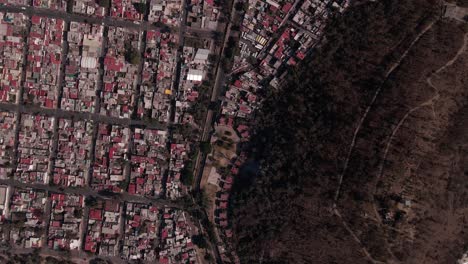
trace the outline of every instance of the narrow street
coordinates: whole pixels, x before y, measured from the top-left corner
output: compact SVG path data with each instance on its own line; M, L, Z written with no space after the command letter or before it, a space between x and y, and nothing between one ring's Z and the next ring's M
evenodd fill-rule
M125 28L129 28L141 31L154 30L162 29L153 23L146 21L133 22L106 16L104 18L94 17L73 13L68 13L64 11L45 9L27 6L22 7L16 6L4 6L0 6L0 12L22 13L29 16L35 15L44 17L61 19L67 22L72 21L93 24L100 24L104 26L112 26ZM196 34L203 38L211 38L216 31L199 28L189 28L185 29L185 20L180 24L184 29L180 30L175 27L169 27L173 31L181 31L193 34ZM185 7L184 12L186 13Z
M164 130L167 126L164 124L160 124L148 123L141 120L137 120L126 118L122 118L114 117L93 113L78 112L59 109L43 108L37 106L31 105L20 105L0 102L0 110L6 111L17 112L24 114L39 114L52 117L60 118L64 118L76 120L91 120L95 122L109 124L114 124L128 127L129 126L137 126L144 127L152 129Z
M80 195L91 196L101 199L106 200L110 199L128 202L151 204L159 207L163 207L165 206L177 208L183 208L180 204L174 201L167 200L155 198L151 198L142 196L125 193L114 194L110 195L105 195L98 192L94 190L89 187L67 187L53 186L44 184L34 183L24 183L16 180L10 179L0 179L0 185L6 185L18 188L31 188L55 193L76 194Z

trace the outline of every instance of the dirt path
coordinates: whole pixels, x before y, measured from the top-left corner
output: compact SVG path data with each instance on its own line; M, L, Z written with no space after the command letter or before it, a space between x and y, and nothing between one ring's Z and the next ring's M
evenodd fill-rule
M441 98L437 90L436 93L432 98L409 110L407 112L401 119L393 131L387 142L384 152L383 158L379 166L379 172L373 186L372 194L371 196L374 212L380 223L382 223L381 217L377 210L375 201L374 200L374 196L377 190L377 185L381 177L382 177L385 164L389 150L392 144L394 138L399 129L410 115L414 112L426 106L433 106L434 102Z
M337 215L342 221L343 227L348 231L356 242L357 243L360 245L364 253L368 259L369 260L373 263L378 264L385 264L385 262L380 262L382 261L375 260L362 243L361 241L343 219L338 209L334 206L333 210L336 216Z
M457 52L455 56L445 64L433 73L426 79L427 84L434 89L436 93L432 98L424 102L419 105L412 108L406 113L396 126L388 140L385 148L384 155L379 167L380 167L378 175L374 185L371 198L373 198L377 190L377 185L381 177L382 177L389 150L392 145L393 140L396 134L401 126L411 114L420 109L426 106L431 106L435 117L434 102L440 99L439 89L432 84L432 77L437 74L438 74L454 63L458 59L460 55L466 52L468 41L468 33L465 33L464 38L463 44ZM372 200L374 212L381 223L382 223L382 220L378 211L376 207L376 203Z
M438 19L428 24L415 38L399 59L392 65L385 75L382 83L377 89L370 103L364 112L364 113L360 119L358 125L355 130L351 141L349 150L346 157L343 169L339 177L339 180L333 203L333 210L336 216L340 218L342 224L347 231L351 234L353 238L360 246L367 258L373 263L384 263L374 259L362 242L355 233L348 225L340 213L337 207L337 202L340 194L344 176L346 173L349 163L350 158L355 146L357 136L363 124L374 104L383 87L383 85L390 75L399 67L401 63L406 57L411 49L420 39L438 20ZM393 254L387 247L387 252L391 255L393 259L397 259Z
M431 79L434 74L438 74L442 71L444 70L458 60L459 56L466 52L468 44L468 33L465 33L464 38L464 42L461 48L458 50L456 55L443 66L437 70L437 71L427 78L427 80L429 83Z
M424 34L434 25L437 19L426 26L416 37L402 55L390 68L387 72L382 83L375 92L373 97L370 103L366 109L357 126L353 134L353 136L347 156L345 160L345 164L341 173L339 179L338 187L334 197L335 204L338 199L341 189L342 182L347 169L352 152L355 146L357 135L359 132L363 123L374 104L383 87L383 84L393 72L401 63L407 55L411 49Z

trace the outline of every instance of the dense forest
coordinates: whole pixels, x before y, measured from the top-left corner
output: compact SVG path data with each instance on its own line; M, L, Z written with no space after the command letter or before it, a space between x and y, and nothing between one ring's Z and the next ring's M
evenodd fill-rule
M434 0L389 0L385 1L357 1L343 14L331 19L325 31L325 40L302 65L290 70L289 78L284 88L266 90L266 99L256 121L256 132L251 145L252 158L237 182L236 192L233 198L234 238L238 253L244 263L369 263L376 261L387 263L422 263L452 263L462 252L466 241L463 232L465 211L454 212L462 207L462 201L454 202L452 195L465 195L465 190L454 183L466 178L465 161L449 167L448 161L432 162L441 157L457 155L463 161L466 152L449 147L454 133L461 134L459 125L466 121L467 78L463 72L468 60L462 53L463 37L467 30L466 25L443 19L441 2ZM457 217L450 220L456 227L450 233L430 243L428 237L431 232L447 232L447 222L440 218L450 208ZM250 169L254 163L260 164L260 173ZM406 173L413 173L414 177L406 177ZM451 206L441 205L445 200ZM440 170L440 175L432 174Z

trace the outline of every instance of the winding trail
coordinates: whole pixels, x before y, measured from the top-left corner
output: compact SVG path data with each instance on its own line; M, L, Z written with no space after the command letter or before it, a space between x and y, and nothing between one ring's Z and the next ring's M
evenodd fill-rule
M394 62L385 75L384 80L380 86L376 90L372 99L370 103L367 107L359 121L358 125L354 131L349 150L346 157L343 169L339 177L339 180L336 192L335 193L333 205L333 211L335 215L339 217L344 228L350 233L353 238L361 247L361 248L370 262L378 264L385 263L374 259L362 242L352 229L348 225L345 220L340 213L337 206L337 202L340 194L344 176L346 173L349 163L350 158L355 146L357 136L363 124L374 104L383 87L383 85L387 80L392 73L399 67L401 63L406 57L411 49L420 39L439 19L436 19L428 24L421 32L419 32L409 46L395 63ZM387 247L387 251L393 259L397 259L391 251Z
M426 106L432 106L433 111L435 117L434 102L440 99L439 89L433 85L432 81L432 77L438 74L444 70L458 60L459 56L466 52L468 44L468 33L465 33L464 38L463 44L457 52L455 56L445 64L433 73L426 79L427 84L436 91L436 94L430 99L424 102L419 105L412 108L407 112L399 122L393 131L387 142L385 149L383 158L380 164L379 172L377 178L373 187L372 196L372 200L377 190L377 185L381 178L382 177L389 150L392 144L394 138L396 134L401 126L412 113ZM380 222L383 222L379 214L374 201L372 201L373 203L374 212L378 218Z
M394 138L400 128L409 116L416 111L427 106L431 106L435 117L434 102L440 99L439 89L433 85L432 80L434 75L438 74L457 61L460 55L466 52L468 45L468 33L465 33L464 38L464 42L453 58L429 76L426 80L429 86L433 88L436 93L433 97L417 106L410 109L407 112L398 123L388 140L385 148L383 160L381 161L378 176L375 182L372 198L372 200L377 189L377 185L383 174L386 159ZM333 207L333 211L341 220L344 227L352 236L355 241L360 244L364 253L369 260L374 263L384 263L374 259L360 240L349 226L341 215L336 205L341 189L342 182L348 166L351 155L355 145L356 139L361 127L382 89L383 85L381 85L375 93L370 104L367 108L360 120L358 125L354 132L350 147L343 170L340 176L339 183L335 196ZM396 63L390 68L385 77L388 78L396 68L400 65L402 61L407 55L409 51L414 45L434 24L437 20L431 23L422 31L418 35ZM382 223L382 220L374 202L372 203L374 212L380 223ZM387 247L388 252L394 257L393 252Z
M437 93L434 97L411 109L404 115L395 128L392 132L392 133L387 142L384 153L384 156L379 166L379 172L377 175L377 180L376 178L375 183L373 186L372 194L371 196L373 208L375 215L380 223L382 223L382 219L377 209L376 204L374 200L374 196L376 192L377 188L377 185L383 173L384 166L388 152L392 144L391 144L397 132L401 126L410 115L411 114L425 106L432 106L434 102L440 98L440 96L437 91Z
M388 78L401 63L407 55L411 49L419 40L438 20L434 20L423 29L416 37L402 55L390 68L387 72L384 77L384 81L382 83L375 92L373 97L370 103L366 109L357 126L353 134L353 136L347 156L345 160L345 164L339 178L338 188L335 194L334 201L335 205L339 197L344 176L347 170L349 163L350 158L355 146L357 135L359 132L363 123L374 104L383 87L383 85L387 80Z
M334 205L333 212L342 220L342 224L345 229L350 233L353 238L361 247L363 251L363 252L368 259L369 260L373 263L378 264L385 264L385 262L382 262L375 259L372 256L368 251L361 241L354 232L348 225L344 219L335 205L334 203Z

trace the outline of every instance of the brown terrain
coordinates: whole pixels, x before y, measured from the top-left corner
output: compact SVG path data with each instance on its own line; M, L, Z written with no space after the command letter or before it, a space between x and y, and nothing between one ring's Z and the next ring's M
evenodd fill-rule
M460 254L468 238L464 233L467 227L464 218L468 216L463 199L466 195L467 148L468 110L466 105L468 77L466 70L468 66L468 55L465 51L468 39L465 28L455 26L447 21L439 21L430 24L428 29L417 43L412 47L407 59L402 62L391 78L396 81L384 85L375 102L358 132L348 166L344 172L342 189L337 202L337 209L343 212L342 216L370 254L383 262L426 263L454 263ZM439 47L444 47L444 51L436 52ZM362 196L357 201L354 196Z
M438 1L408 0L404 1L391 0L380 2L357 1L344 15L333 20L327 28L325 43L317 50L305 65L291 72L291 79L284 89L273 91L268 95L258 122L258 131L253 143L253 159L261 164L261 174L255 178L247 169L235 195L233 212L235 235L234 242L243 263L455 263L467 249L468 239L468 53L468 25L463 19L445 16L445 3ZM461 7L468 6L466 1L452 1ZM456 9L458 15L468 10Z

